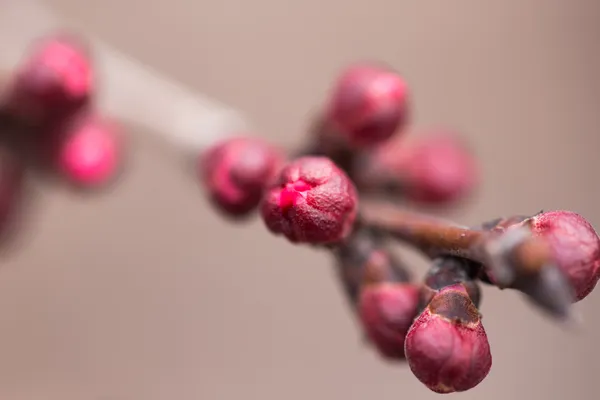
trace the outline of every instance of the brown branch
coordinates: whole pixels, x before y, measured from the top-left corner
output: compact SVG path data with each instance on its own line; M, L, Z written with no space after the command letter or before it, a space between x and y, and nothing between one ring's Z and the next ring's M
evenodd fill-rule
M388 251L381 236L366 227L362 227L357 229L345 242L331 248L335 261L339 278L352 305L356 304L361 287L382 282L409 282L411 278L410 274L401 261Z
M550 248L546 242L532 235L525 224L515 225L508 230L505 225L499 224L497 228L487 230L473 229L432 217L396 207L389 204L371 202L361 205L361 222L388 234L419 249L430 257L449 255L458 256L480 263L491 282L500 288L511 288L519 290L528 295L534 303L557 317L567 318L573 298L572 288L557 266Z
M471 229L427 215L417 213L387 204L371 202L361 206L361 219L365 224L386 232L397 238L418 248L433 258L442 251L447 254L469 258L473 257L472 251L473 245L479 241L485 233L481 231Z

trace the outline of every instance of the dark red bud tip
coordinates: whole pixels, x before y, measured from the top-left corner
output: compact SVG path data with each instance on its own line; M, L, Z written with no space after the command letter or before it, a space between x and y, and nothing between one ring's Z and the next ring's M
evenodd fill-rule
M266 191L261 209L262 217L268 229L275 234L281 234L293 243L302 243L323 244L339 242L345 239L352 231L357 212L358 198L354 185L347 175L329 159L324 157L303 157L295 160L286 165L279 173L274 182Z
M65 35L56 35L37 42L16 73L9 97L8 109L20 118L26 119L30 122L37 123L45 121L49 118L61 118L67 116L87 103L92 93L94 84L93 70L85 49L76 39Z
M79 187L96 188L111 182L117 174L122 161L123 151L123 140L119 126L115 122L95 116L86 115L66 127L64 131L55 134L59 136L58 151L58 167L63 176L71 183Z
M595 287L600 277L600 240L592 225L577 213L566 211L552 211L539 214L533 217L529 221L533 233L546 239L551 246L558 265L569 280L574 290L577 302L586 297Z
M388 139L407 124L408 110L408 89L404 80L397 73L385 68L366 65L355 65L344 71L337 81L333 91L329 106L328 117L330 121L346 139L351 145L363 147L375 145Z
M358 308L360 319L366 334L370 340L376 347L381 355L387 359L394 360L405 360L404 343L406 334L418 312L419 296L419 290L417 286L406 283L381 283L366 286L361 293Z
M282 158L279 152L272 146L258 138L240 138L226 140L216 144L200 156L198 164L199 175L215 206L223 213L231 217L245 217L257 208L262 197L263 191L280 167Z
M461 285L446 287L435 295L429 305L415 321L406 335L405 346L405 354L411 369L415 376L432 391L439 393L449 393L465 391L474 388L487 376L491 368L492 360L489 343L478 312Z

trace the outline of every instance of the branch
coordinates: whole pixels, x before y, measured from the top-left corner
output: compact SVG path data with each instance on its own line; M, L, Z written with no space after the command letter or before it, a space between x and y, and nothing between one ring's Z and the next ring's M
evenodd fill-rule
M556 318L565 319L569 317L570 305L574 299L572 286L557 266L548 243L533 236L524 224L507 229L501 226L489 230L473 229L439 219L380 203L366 203L361 208L362 223L380 230L419 249L430 257L449 255L463 257L481 264L483 270L492 283L502 289L513 288L526 294L533 302Z
M248 128L248 123L238 110L200 93L195 93L172 79L119 51L112 46L94 37L90 37L82 26L82 33L92 46L92 53L99 65L102 89L99 93L98 106L101 111L115 118L145 127L150 132L155 132L159 137L180 150L194 154L222 138ZM14 68L33 41L55 31L63 29L69 24L40 2L32 0L9 1L3 0L0 18L0 69L10 70Z

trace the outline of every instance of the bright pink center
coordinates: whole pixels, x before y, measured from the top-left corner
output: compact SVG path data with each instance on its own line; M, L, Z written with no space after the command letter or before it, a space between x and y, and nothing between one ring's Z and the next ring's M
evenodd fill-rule
M297 198L305 196L304 192L308 191L311 187L309 184L301 179L293 182L287 183L280 193L279 201L279 205L281 209L285 211L297 204Z
M85 56L76 49L67 44L58 42L50 44L43 55L43 60L48 68L61 76L67 92L71 95L77 97L84 96L89 93L91 84L91 78L90 69Z
M117 160L117 145L113 137L99 128L93 127L89 127L75 135L66 145L63 151L61 163L64 172L70 179L82 184L98 184L110 178L116 168Z

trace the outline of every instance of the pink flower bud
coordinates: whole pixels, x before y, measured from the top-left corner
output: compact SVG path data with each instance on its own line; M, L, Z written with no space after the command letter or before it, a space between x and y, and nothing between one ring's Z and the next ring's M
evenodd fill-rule
M539 214L531 218L528 222L533 232L547 240L552 248L559 267L567 276L573 287L577 301L582 300L594 289L600 277L600 239L591 224L578 214L567 211L552 211Z
M395 360L404 360L404 343L406 334L418 312L419 298L419 287L408 283L379 283L366 286L362 291L359 299L358 310L361 322L368 337L384 358Z
M59 170L68 181L80 187L97 187L108 183L117 174L122 155L122 146L121 137L117 126L111 121L91 116L85 116L66 127L64 132L60 132L57 157Z
M232 217L241 217L246 216L257 208L261 200L264 189L280 167L282 158L275 148L262 140L257 138L233 138L218 143L201 155L198 165L201 178L214 204L221 212Z
M478 312L462 285L454 285L443 289L435 295L427 307L415 321L406 335L405 346L405 354L411 369L415 376L432 391L439 393L448 393L466 391L478 385L489 373L492 363L489 343Z
M394 140L383 144L364 160L366 168L359 166L358 177L359 186L365 185L371 188L398 191L411 200L416 202L435 205L455 202L467 196L474 188L479 181L477 166L472 156L461 143L456 136L442 131L431 135L404 140Z
M88 102L93 90L93 70L85 50L75 39L63 35L46 38L35 44L33 50L27 57L16 73L9 97L8 109L19 117L34 123L44 122L49 118L61 118L70 114Z
M287 164L280 172L274 183L270 186L264 196L262 208L262 217L269 230L275 234L283 235L292 242L299 243L325 244L339 242L343 240L351 233L357 212L358 200L356 189L348 176L329 159L324 157L301 157Z
M383 142L404 127L408 118L408 89L404 80L397 73L385 68L366 65L355 65L345 70L337 81L333 91L328 110L328 118L350 144L357 146L371 146Z

